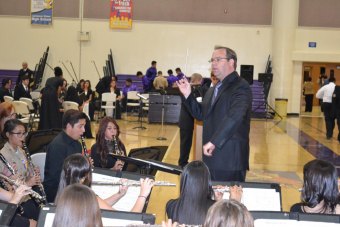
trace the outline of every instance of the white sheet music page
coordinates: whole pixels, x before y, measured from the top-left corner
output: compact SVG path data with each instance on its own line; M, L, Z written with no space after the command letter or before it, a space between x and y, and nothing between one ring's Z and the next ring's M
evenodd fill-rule
M122 227L120 226L137 225L143 225L143 221L136 221L121 219L102 218L103 226L106 227L111 226L109 227L117 226Z
M53 222L55 217L55 213L47 213L46 215L45 224L44 222L44 227L52 227Z
M140 191L140 187L132 186L130 186L125 196L120 199L113 207L115 210L124 211L131 211L138 197ZM108 186L92 185L91 187L93 191L94 191L96 195L103 199L105 199L111 196L119 191L119 186ZM121 178L114 177L101 174L93 173L92 176L93 181L108 182L115 182L120 180Z
M248 210L253 211L281 211L280 200L280 193L275 190L276 189L253 188L244 188L243 191L242 200L241 202L246 206Z
M280 193L275 190L276 189L253 188L243 188L243 193L241 202L246 206L248 210L253 211L281 211L280 200ZM229 192L225 192L223 195L223 199L229 199Z
M317 222L303 221L291 220L271 219L258 219L254 221L254 226L257 227L339 227L340 225L340 224L333 223Z

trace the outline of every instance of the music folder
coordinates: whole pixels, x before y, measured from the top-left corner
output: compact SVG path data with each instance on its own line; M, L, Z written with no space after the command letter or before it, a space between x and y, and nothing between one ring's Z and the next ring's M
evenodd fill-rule
M151 159L146 160L135 158L123 156L113 154L109 154L111 155L118 159L119 159L127 163L131 163L136 165L140 167L142 169L146 169L148 174L150 169L154 169L165 172L178 175L182 173L182 169L178 166L154 160L149 160Z

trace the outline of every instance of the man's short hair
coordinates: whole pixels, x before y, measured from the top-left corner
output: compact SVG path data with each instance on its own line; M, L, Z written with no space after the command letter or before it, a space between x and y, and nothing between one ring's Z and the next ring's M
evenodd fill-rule
M27 75L23 75L21 78L22 81L29 79L29 76Z
M157 64L157 62L156 61L152 61L151 64L152 65Z
M54 71L55 77L61 77L63 74L63 72L61 68L57 66L57 67L54 68Z
M139 70L136 74L136 76L143 76L143 73L140 71Z
M214 50L218 50L223 49L226 51L226 56L227 60L229 60L233 59L234 61L234 68L236 71L237 65L237 56L235 51L227 47L221 46L215 46Z
M179 67L174 70L177 72L181 72L181 69Z
M70 124L73 128L75 124L79 122L79 120L84 119L86 120L87 117L86 114L80 111L71 109L69 110L68 110L63 114L62 123L62 128L66 130L67 124Z
M127 82L128 82L132 83L132 79L131 78L127 78L126 81Z
M335 82L336 80L334 76L330 76L329 81L330 82Z
M174 72L170 69L166 72L170 75L174 74L172 73Z
M4 78L2 81L2 87L4 87L12 80L8 78Z

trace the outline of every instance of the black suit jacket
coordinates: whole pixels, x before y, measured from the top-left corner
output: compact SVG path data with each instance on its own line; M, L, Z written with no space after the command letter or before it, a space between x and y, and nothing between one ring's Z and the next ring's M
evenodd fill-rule
M21 84L19 84L19 85L15 87L14 94L14 98L15 100L19 100L21 97L30 98L30 99L33 97L31 97L29 89L28 89L27 93L23 85Z
M203 160L210 169L230 171L243 170L249 169L249 136L252 101L252 94L248 83L237 74L237 72L233 72L224 79L214 103L211 104L215 87L208 90L204 97L201 106L196 100L192 94L185 100L185 104L190 110L194 117L203 121L203 143L212 142L216 147L211 157L203 156Z

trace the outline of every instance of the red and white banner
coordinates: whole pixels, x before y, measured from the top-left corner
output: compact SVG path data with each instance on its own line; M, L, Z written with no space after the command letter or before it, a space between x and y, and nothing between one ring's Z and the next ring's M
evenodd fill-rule
M110 28L113 29L132 29L132 0L111 0L110 7Z

